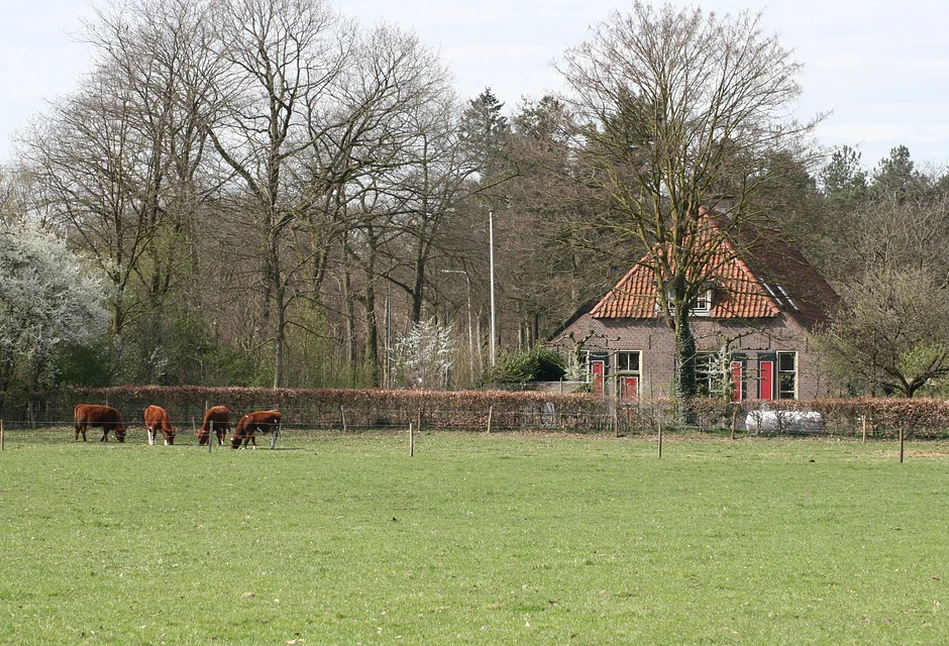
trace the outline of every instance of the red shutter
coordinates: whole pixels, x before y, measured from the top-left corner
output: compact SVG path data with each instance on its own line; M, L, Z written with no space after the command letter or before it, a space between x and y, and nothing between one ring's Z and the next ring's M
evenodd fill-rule
M743 361L731 361L730 366L731 381L732 385L731 396L732 401L740 401L744 398L743 385Z
M593 391L595 395L604 395L604 389L605 362L601 360L591 361L591 367L593 386Z
M763 360L759 362L759 399L764 400L772 400L774 391L774 360Z
M623 401L628 401L635 400L638 394L638 377L634 376L627 376L621 378L621 397Z

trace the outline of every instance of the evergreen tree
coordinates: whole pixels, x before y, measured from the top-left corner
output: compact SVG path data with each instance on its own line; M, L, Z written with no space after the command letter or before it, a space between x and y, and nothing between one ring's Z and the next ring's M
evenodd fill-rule
M866 198L868 189L868 174L861 164L861 155L859 151L845 145L832 153L830 160L820 171L819 178L824 196L837 203L844 202L850 202Z

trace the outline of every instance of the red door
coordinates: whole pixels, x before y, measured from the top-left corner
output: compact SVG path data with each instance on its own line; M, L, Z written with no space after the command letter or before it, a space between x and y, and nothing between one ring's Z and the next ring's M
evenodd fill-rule
M774 360L761 360L759 363L759 399L764 400L772 400L774 391Z
M605 362L602 360L593 360L591 363L591 368L593 387L593 393L596 395L604 395L604 389Z

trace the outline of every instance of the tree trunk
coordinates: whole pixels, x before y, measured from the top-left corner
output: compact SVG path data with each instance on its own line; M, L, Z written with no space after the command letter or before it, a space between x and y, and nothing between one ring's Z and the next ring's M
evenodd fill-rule
M274 370L274 380L273 384L274 390L283 386L284 360L284 350L286 343L286 324L285 299L285 290L278 273L275 294L275 306L277 318L276 322L275 341Z
M375 296L375 280L376 250L375 239L370 235L371 242L368 246L366 261L366 285L364 295L366 314L366 361L370 374L371 387L379 387L381 383L381 368L378 347L378 323Z
M677 406L679 422L688 425L694 424L696 418L692 400L697 392L695 363L696 345L690 324L687 306L678 307L673 320L674 325L675 349L674 390L674 397Z

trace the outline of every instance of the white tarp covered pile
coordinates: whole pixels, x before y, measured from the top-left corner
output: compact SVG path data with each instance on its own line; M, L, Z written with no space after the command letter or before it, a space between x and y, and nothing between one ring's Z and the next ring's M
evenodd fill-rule
M799 432L816 432L821 430L822 424L822 417L819 412L811 411L806 412L758 410L749 412L745 420L745 425L748 432L753 434L766 433Z

